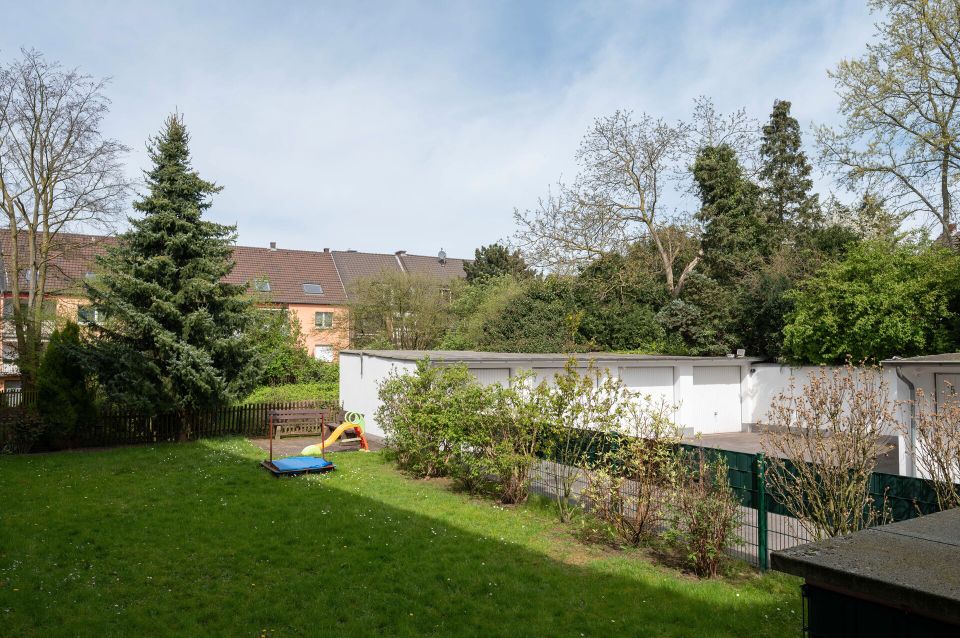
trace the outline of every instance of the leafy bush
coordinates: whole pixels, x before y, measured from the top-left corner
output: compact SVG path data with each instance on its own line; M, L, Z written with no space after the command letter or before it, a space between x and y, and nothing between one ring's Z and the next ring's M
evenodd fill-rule
M387 435L387 443L401 468L421 477L450 475L459 486L472 492L493 488L504 503L519 503L527 498L531 470L551 425L546 419L548 390L546 384L532 384L529 373L515 376L508 386L481 386L465 366L431 367L428 360L422 360L413 374L393 375L382 384L380 391L381 407L377 416Z
M596 463L591 457L597 445L606 434L615 431L629 402L629 392L618 377L612 376L608 370L597 368L592 360L582 373L577 369L577 360L571 357L566 364L563 372L556 374L552 380L546 404L546 420L553 425L550 457L555 463L551 474L553 491L561 522L570 521L574 508L574 487L587 469Z
M735 532L741 523L739 505L728 483L728 468L725 460L719 456L713 459L708 459L701 448L695 455L680 454L674 465L673 479L674 489L669 504L669 527L665 535L666 539L679 549L696 574L707 577L715 577L725 557L725 548L740 541Z
M281 402L316 401L330 405L339 405L338 383L308 383L288 384L273 386L263 386L256 389L241 403L245 404Z
M956 349L958 317L953 305L960 296L960 255L946 248L922 245L897 245L887 240L875 240L856 245L841 261L826 265L813 277L802 283L790 296L794 304L784 328L784 355L792 361L817 364L841 364L849 357L856 361L881 360L895 355L908 357L933 352L948 352Z
M451 474L461 485L474 491L491 486L503 503L521 503L527 499L532 467L537 460L537 456L548 439L552 424L545 418L549 389L545 383L534 384L531 373L522 373L513 377L507 386L495 385L484 388L486 406L479 418L473 422L474 429L456 444L457 455Z
M82 347L78 324L68 323L52 333L39 367L37 381L39 413L45 424L38 442L44 448L59 449L73 445L78 428L94 422L96 418L95 394L93 386L79 356Z
M482 430L479 420L488 418L489 394L470 373L465 366L433 367L428 360L420 360L413 374L392 374L382 383L379 391L381 404L376 417L386 433L387 444L400 467L418 477L443 476L449 474L453 461L459 457L462 462L464 448Z
M295 313L286 309L266 308L256 308L253 326L253 338L260 361L261 371L259 382L264 385L278 385L316 382L327 383L337 383L339 376L337 364L320 361L310 357L305 347L300 321Z
M508 387L494 386L493 393L495 404L494 417L491 421L489 457L493 471L497 478L500 500L505 503L521 503L527 499L531 477L531 470L541 452L545 450L557 425L547 418L550 387L545 383L534 384L530 373L516 375L512 378Z
M594 470L588 474L585 495L593 515L608 526L610 532L617 542L635 546L657 534L666 519L666 501L671 485L671 472L680 439L680 429L669 419L675 407L637 395L624 398L623 421L613 445L604 450L594 464Z
M0 452L5 453L21 454L31 452L43 436L47 428L46 424L35 410L22 407L5 409L0 415Z

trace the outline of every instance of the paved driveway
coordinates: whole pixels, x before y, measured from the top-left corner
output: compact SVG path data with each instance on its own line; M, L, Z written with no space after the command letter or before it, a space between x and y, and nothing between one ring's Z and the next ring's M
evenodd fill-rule
M698 438L692 437L684 437L685 442L693 444L699 444L705 447L755 454L763 451L762 440L762 434L758 432L741 432L739 433L707 434L702 435ZM887 444L893 446L892 450L878 457L875 471L892 474L898 474L898 454L896 437L887 437Z

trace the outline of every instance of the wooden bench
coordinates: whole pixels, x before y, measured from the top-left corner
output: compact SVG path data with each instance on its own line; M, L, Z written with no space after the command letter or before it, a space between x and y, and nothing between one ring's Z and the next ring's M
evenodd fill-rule
M323 435L329 411L315 408L292 408L288 409L271 410L267 415L275 438L298 436Z

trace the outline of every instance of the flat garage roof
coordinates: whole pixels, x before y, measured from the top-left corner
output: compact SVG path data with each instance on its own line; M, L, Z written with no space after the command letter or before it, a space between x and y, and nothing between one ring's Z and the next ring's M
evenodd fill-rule
M759 358L747 357L739 358L723 356L706 357L657 355L622 354L603 352L573 353L514 353L467 351L423 350L343 350L340 355L361 354L402 361L416 361L426 358L440 362L452 362L477 363L530 361L536 363L564 363L571 357L586 360L597 360L621 362L669 362L754 363L763 360Z

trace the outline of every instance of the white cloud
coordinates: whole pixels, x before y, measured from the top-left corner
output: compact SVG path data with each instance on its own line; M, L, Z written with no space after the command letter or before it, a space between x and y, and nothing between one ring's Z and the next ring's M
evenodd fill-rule
M802 123L834 119L835 97L825 71L842 57L858 53L872 28L860 1L840 6L823 1L749 5L736 3L559 5L415 5L392 3L316 9L307 4L284 9L225 4L211 8L116 5L98 10L67 4L46 9L59 29L22 34L23 44L99 74L113 74L111 130L138 151L130 157L134 168L146 166L142 143L173 107L183 111L192 134L195 163L202 174L226 186L212 212L220 221L239 223L241 243L318 249L324 247L435 253L442 245L450 255L471 255L474 247L510 235L512 208L532 206L561 175L571 175L577 142L593 118L621 107L684 118L697 94L711 95L723 111L746 105L755 117L765 118L775 97L791 99ZM25 14L20 24L38 23Z

